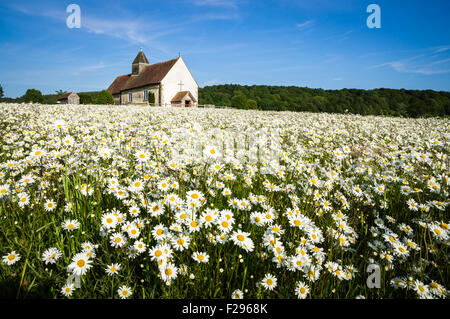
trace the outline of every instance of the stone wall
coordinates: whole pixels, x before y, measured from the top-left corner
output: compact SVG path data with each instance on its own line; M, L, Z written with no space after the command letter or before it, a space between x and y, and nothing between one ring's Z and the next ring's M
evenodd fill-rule
M120 105L121 104L120 101L121 95L119 94L114 94L113 96L114 100L114 104L116 105Z
M69 94L68 100L68 104L80 104L80 99L78 95L76 94L71 94L70 96Z
M146 86L123 91L118 96L117 101L118 99L118 104L130 104L148 104L148 101L144 101L144 90L147 89L149 93L152 92L155 96L155 103L158 103L159 99L159 85L148 85L150 86ZM129 102L129 98L128 93L132 92L132 99L131 103ZM115 100L115 105L116 103L116 98Z

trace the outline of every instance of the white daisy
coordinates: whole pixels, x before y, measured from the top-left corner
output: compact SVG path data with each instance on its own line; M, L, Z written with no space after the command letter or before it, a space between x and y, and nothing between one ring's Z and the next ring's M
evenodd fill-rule
M243 299L244 295L244 293L239 289L235 289L237 290L234 290L231 296L231 299Z
M80 227L80 223L75 219L73 220L65 220L62 225L62 228L65 230L70 231L68 232L78 229Z
M61 292L63 295L67 297L72 295L75 288L73 283L68 283L62 287Z
M117 263L113 263L113 264L107 266L105 270L108 275L110 276L114 275L118 273L121 267L121 265Z
M53 248L49 248L43 252L42 257L42 258L46 265L47 264L54 264L62 255L61 251L57 248L51 247Z
M12 265L21 259L21 258L20 254L18 254L14 251L13 251L2 257L3 262L7 265L9 266Z
M266 274L264 278L260 281L261 284L265 289L272 290L277 286L277 278L269 273L270 274Z
M200 263L207 263L209 260L209 255L203 252L195 252L192 254L192 258L197 262Z
M73 273L74 275L78 276L86 274L86 272L93 266L91 265L92 261L86 255L85 253L78 253L72 258L72 262L68 267L68 271Z
M309 287L305 284L302 282L298 282L298 283L295 289L295 293L299 299L305 299L307 296L309 292Z
M133 293L130 287L123 285L118 290L119 297L122 299L125 299L129 298L132 294Z

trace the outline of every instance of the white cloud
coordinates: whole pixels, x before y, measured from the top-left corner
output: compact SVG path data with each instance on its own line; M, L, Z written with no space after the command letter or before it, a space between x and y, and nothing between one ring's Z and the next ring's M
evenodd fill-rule
M205 7L209 7L215 12L209 13L203 12L196 14L190 16L189 22L193 22L209 20L228 20L235 19L239 18L238 0L191 0L190 4L191 3L197 6Z
M391 61L370 67L370 69L388 66L397 72L404 73L412 73L424 75L434 75L450 73L450 59L448 56L448 48L430 48L425 50L425 52L411 57Z
M450 49L449 47L440 47L442 48L438 48L435 52L436 53L444 52Z
M134 44L151 46L167 54L171 51L166 46L155 40L166 35L182 31L185 26L186 22L178 23L163 22L155 19L144 20L135 16L118 18L116 17L107 18L90 15L81 9L81 27L79 30L95 34L100 34L122 39L126 41ZM68 14L63 10L55 10L51 8L35 7L12 5L12 9L27 15L44 17L57 21L65 22Z
M53 19L53 20L66 21L68 15L65 11L65 6L64 8L59 10L54 8L48 8L44 9L37 7L31 7L28 5L22 5L15 3L10 6L10 8L19 12L26 15L47 17Z
M227 7L236 9L237 7L237 5L235 1L231 0L194 0L193 3L194 4L198 6L204 6L223 7Z
M227 14L225 13L219 13L217 14L198 14L190 16L189 21L190 22L195 22L211 20L227 20L238 19L239 15L236 13Z
M424 65L420 66L414 65L409 64L402 61L393 61L395 62L390 62L385 64L388 65L396 71L398 72L407 73L413 73L425 75L434 75L441 74L450 73L450 68L444 69L434 69L429 67L429 65Z
M297 24L297 27L300 28L306 28L311 26L314 25L314 20L308 20L302 23Z
M133 43L141 44L145 44L162 36L176 32L180 27L174 26L169 27L165 24L154 23L149 23L133 19L124 19L120 20L114 19L106 19L87 16L82 22L82 27L86 29L87 32L98 34L103 34L127 40Z
M349 30L347 31L339 34L333 35L324 39L326 41L335 41L340 42L349 39L351 33L353 33L353 30Z
M72 76L76 76L83 75L90 72L97 72L100 70L105 69L116 66L121 65L118 63L110 64L106 64L102 61L100 61L100 62L82 67L78 67L73 70L76 70L71 73Z

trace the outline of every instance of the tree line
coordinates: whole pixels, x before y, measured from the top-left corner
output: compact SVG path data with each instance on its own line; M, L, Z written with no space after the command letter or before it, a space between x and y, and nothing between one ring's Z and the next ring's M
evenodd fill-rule
M330 90L291 86L272 86L260 85L246 86L234 84L208 86L199 89L199 104L211 104L246 109L251 109L285 111L298 111L359 114L364 115L378 115L412 117L443 116L450 116L450 92L427 90L413 90L380 88L371 90L353 89Z
M0 84L0 102L13 103L30 103L53 104L58 104L58 98L63 94L68 92L61 90L55 91L55 94L42 94L42 92L36 89L28 89L25 94L19 97L15 98L3 97L3 90ZM80 98L80 104L114 104L114 100L112 95L108 90L99 91L83 92L77 93Z
M350 89L330 90L291 86L275 86L259 85L247 86L235 84L207 86L199 89L199 104L213 104L219 106L225 106L243 109L251 109L285 111L298 111L359 114L364 115L376 115L414 117L445 116L450 116L450 92L429 90L414 90L381 88L369 90L357 89ZM14 103L29 102L47 104L56 104L60 95L66 92L61 90L55 91L55 94L42 94L39 90L29 89L22 97L14 98L3 97L3 89L0 84L0 102L7 102ZM113 97L107 90L76 93L80 96L80 104L113 104Z

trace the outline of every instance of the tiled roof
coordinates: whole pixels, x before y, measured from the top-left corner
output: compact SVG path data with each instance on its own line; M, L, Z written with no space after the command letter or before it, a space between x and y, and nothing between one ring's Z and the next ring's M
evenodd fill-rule
M137 54L137 55L133 62L133 64L138 63L142 63L149 64L149 62L142 50Z
M117 94L124 90L141 87L147 85L160 83L173 66L178 60L180 58L175 58L175 59L146 66L144 70L138 75L132 75L130 74L118 76L110 86L109 85L108 91L112 94Z
M58 99L58 100L67 99L72 93L76 93L74 92L69 92L62 94Z
M181 91L177 93L176 93L174 97L173 97L171 101L172 103L175 102L180 102L188 93L189 95L189 91Z

